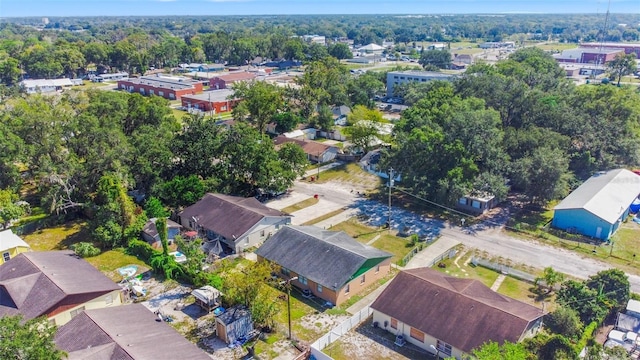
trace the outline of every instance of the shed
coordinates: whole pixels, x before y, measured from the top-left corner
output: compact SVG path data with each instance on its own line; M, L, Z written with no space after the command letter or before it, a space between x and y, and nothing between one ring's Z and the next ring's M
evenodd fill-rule
M253 324L250 312L245 306L237 306L229 309L224 313L216 318L216 329L219 338L230 344L243 339L253 331Z
M195 297L197 306L198 305L208 312L210 312L219 306L220 306L220 300L221 292L215 288L209 285L207 285L200 288L193 290L191 294Z

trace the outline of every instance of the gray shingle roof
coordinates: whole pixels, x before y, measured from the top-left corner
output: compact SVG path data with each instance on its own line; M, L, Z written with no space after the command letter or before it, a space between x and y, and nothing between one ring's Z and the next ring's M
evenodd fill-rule
M617 169L604 172L598 173L587 180L564 199L553 210L583 209L613 225L627 209L640 193L640 176L626 169Z
M157 218L151 218L145 224L142 230L145 233L151 237L155 238L155 237L159 235L157 229L156 224ZM169 219L166 219L166 221L167 229L172 228L177 228L179 229L183 227L179 224Z
M353 278L368 260L379 260L378 264L393 255L358 242L343 232L330 231L311 226L285 226L263 244L255 253L260 256L328 288L341 287Z
M289 216L279 211L269 208L254 198L248 198L217 194L208 193L199 201L193 205L186 208L180 215L187 218L196 217L199 225L229 239L240 237L261 221L264 217L282 217Z
M69 359L101 359L110 360L114 359L131 360L164 359L199 360L210 360L209 356L183 337L167 324L156 321L157 317L141 304L126 305L86 311L74 317L71 321L59 328L55 338L56 346L69 354Z
M418 268L400 272L374 302L371 308L394 318L404 323L466 352L470 351L488 341L495 341L501 344L505 341L517 342L527 328L529 324L542 316L541 309L496 293L477 280L456 278L428 268Z
M21 314L28 320L45 314L70 295L77 295L75 299L83 299L90 300L119 288L116 284L88 263L78 257L72 251L52 251L48 252L30 252L22 253L0 266L0 316Z

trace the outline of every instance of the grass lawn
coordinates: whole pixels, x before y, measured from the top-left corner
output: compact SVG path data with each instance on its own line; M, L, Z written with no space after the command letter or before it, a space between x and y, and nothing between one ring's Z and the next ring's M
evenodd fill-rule
M116 271L118 268L133 264L138 266L140 271L149 268L144 262L135 257L124 253L124 249L115 249L103 252L97 256L84 259L113 280L118 281L122 280L122 276Z
M561 52L562 50L573 49L579 47L579 44L575 43L546 43L548 44L544 44L534 45L537 47L547 51L556 51Z
M31 247L35 251L41 251L62 250L69 249L70 245L82 241L91 241L89 231L86 222L79 221L69 222L69 223L50 228L40 230L22 237ZM130 264L134 264L140 267L148 268L145 263L133 256L125 254L123 249L115 249L104 252L97 256L85 259L88 262L115 281L123 279L115 270L119 268Z
M405 257L410 252L411 248L407 247L408 239L395 236L385 230L381 230L362 224L354 218L333 226L329 230L336 231L343 231L357 240L362 243L366 243L372 240L379 235L378 239L370 245L376 248L393 254L391 261L395 263Z
M507 276L499 288L497 292L510 297L540 308L542 305L541 299L545 301L545 312L553 311L558 306L555 302L555 295L553 292L549 297L545 296L541 297L536 291L535 285L509 276Z
M335 231L343 231L358 241L362 243L366 243L373 239L376 235L382 234L382 230L377 229L363 224L358 221L354 217L348 220L338 224L331 227L330 230Z
M433 269L447 274L448 275L463 278L467 278L479 280L485 285L491 287L497 278L499 274L492 270L479 266L474 266L470 264L465 265L465 262L474 254L470 251L465 251L463 247L458 250L465 252L452 259L446 259L440 262L446 267L433 266ZM455 259L459 257L459 259L456 266Z
M312 197L297 203L284 208L281 211L285 213L291 214L292 213L317 204L319 201L319 199Z
M332 181L337 181L355 184L371 188L376 188L380 183L380 178L363 170L355 163L348 163L348 164L340 166L321 172L316 182L320 183L324 183Z

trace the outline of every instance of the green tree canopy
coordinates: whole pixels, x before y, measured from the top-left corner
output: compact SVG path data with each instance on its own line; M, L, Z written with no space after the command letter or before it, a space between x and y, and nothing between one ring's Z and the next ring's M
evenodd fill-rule
M2 358L8 360L58 360L66 357L64 352L56 348L53 341L54 339L56 328L52 325L44 318L39 318L23 321L22 316L4 316L0 318L0 353L2 353Z

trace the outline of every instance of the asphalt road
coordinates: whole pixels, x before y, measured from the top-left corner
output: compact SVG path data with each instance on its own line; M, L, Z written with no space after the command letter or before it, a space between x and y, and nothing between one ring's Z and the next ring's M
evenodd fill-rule
M611 268L609 264L583 256L565 249L550 246L531 240L524 240L512 237L507 235L499 229L488 229L468 233L458 227L449 227L441 230L442 236L453 238L468 247L479 249L493 255L509 259L514 262L528 265L538 268L552 267L557 271L582 279L585 279L599 271ZM628 274L632 292L640 293L640 276Z

